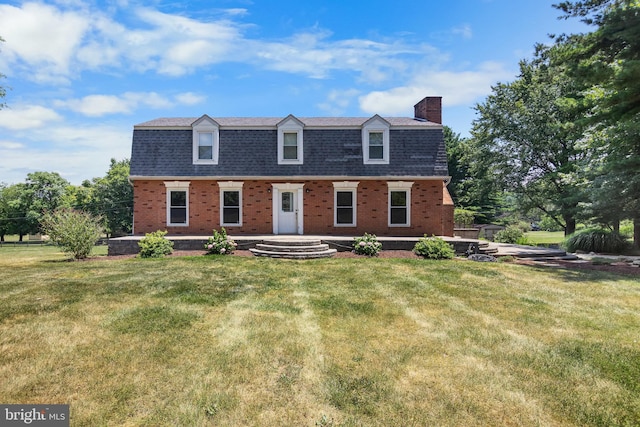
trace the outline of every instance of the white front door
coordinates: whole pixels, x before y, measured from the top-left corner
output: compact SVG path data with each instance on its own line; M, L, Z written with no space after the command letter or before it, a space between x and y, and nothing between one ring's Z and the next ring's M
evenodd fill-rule
M297 217L298 213L297 204L297 191L282 191L280 194L280 203L278 227L278 234L297 234Z
M275 183L273 187L273 234L303 234L303 203L302 198L304 193L303 188L304 184L282 183Z

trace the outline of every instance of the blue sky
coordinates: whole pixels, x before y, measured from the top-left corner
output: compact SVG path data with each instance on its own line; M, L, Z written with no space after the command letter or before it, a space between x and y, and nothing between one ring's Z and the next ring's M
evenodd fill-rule
M559 12L551 6L558 0L487 0L409 1L351 0L319 1L232 0L179 2L119 0L111 1L62 0L43 2L0 2L0 36L6 40L0 46L0 73L8 76L0 84L9 88L5 101L8 107L0 111L0 182L19 183L32 171L55 171L74 184L106 174L110 158L129 158L132 125L159 117L240 116L374 116L413 116L413 105L425 96L443 96L443 122L466 137L474 117L473 106L488 95L492 84L514 80L520 59L531 57L535 42L549 43L548 35L585 31L577 21L558 20Z

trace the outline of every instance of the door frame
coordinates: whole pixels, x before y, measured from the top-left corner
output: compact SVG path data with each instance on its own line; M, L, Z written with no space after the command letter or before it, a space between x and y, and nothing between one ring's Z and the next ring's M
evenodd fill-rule
M303 220L304 216L303 207L303 198L304 190L303 192L304 183L273 183L272 188L273 233L275 235L279 235L279 228L280 198L280 193L286 191L290 191L294 193L297 206L297 215L296 234L300 235L304 234L304 227Z

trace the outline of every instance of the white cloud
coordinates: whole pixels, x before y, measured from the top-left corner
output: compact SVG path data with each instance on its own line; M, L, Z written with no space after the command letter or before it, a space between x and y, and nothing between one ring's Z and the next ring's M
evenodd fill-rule
M470 39L473 37L473 33L470 25L466 24L462 24L462 25L452 28L451 31L454 35L459 35L463 37L465 39Z
M41 82L50 82L65 79L71 71L72 61L84 35L90 24L89 19L81 13L73 11L62 11L52 6L39 3L24 3L21 8L8 5L0 5L0 28L2 28L2 35L6 42L3 46L3 54L7 55L10 62L14 62L19 59L23 65L23 70L30 73L33 80Z
M12 130L22 130L42 127L52 122L57 122L62 120L61 116L53 110L45 107L34 105L26 105L13 108L8 108L0 110L0 127Z
M346 90L331 90L327 96L325 102L318 104L319 108L328 114L334 116L339 116L343 115L353 101L360 93L357 89L348 89Z
M55 101L55 106L62 108L66 108L89 117L99 117L111 114L130 114L135 112L138 108L145 107L156 109L170 108L177 105L194 105L204 101L205 97L189 92L175 95L173 100L155 92L127 92L120 95L111 95L101 94L89 95L82 98Z
M159 73L177 76L185 74L197 67L209 65L227 60L242 40L240 29L239 25L227 19L209 22L202 22L181 16L166 14L150 9L143 8L138 10L136 14L145 27L151 26L151 30L141 30L129 29L127 39L135 48L125 52L128 60L138 64L142 68L149 63L157 63L157 69Z
M59 173L73 184L79 185L83 180L104 175L108 169L110 158L122 159L130 157L131 130L128 125L121 127L83 125L85 126L52 126L29 133L24 144L0 144L0 173L1 181L11 183L23 182L28 173L38 171L51 171Z
M189 106L199 104L205 101L207 97L200 95L196 94L192 92L184 92L186 93L179 94L175 96L176 101L180 104Z
M359 73L362 80L372 83L379 83L391 78L397 78L408 69L409 58L425 61L438 62L442 61L442 55L435 49L428 45L406 45L400 42L385 43L362 39L330 40L331 32L319 29L298 34L281 42L254 42L248 52L253 54L253 61L264 68L290 73L305 74L312 78L325 79L334 71L347 71Z
M408 113L408 107L413 105L425 96L433 95L443 97L443 106L448 107L469 104L490 93L492 85L499 81L511 78L512 74L502 64L487 62L481 65L476 71L451 71L435 70L419 72L408 85L397 87L384 91L373 91L359 98L360 108L367 113L375 113L391 115L404 115Z
M12 150L16 150L24 148L24 144L16 142L8 141L0 141L0 149Z
M117 21L105 11L92 10L87 6L60 5L56 6L37 3L26 3L21 7L0 5L0 27L6 40L7 62L38 82L67 81L84 70L122 72L122 66L139 73L154 72L174 77L190 73L197 69L224 62L241 62L272 70L303 75L320 79L328 78L335 70L357 73L363 81L377 83L397 77L406 71L410 60L438 62L442 54L428 45L407 44L397 40L381 42L367 39L332 40L330 31L319 28L313 28L276 41L265 41L246 37L243 30L253 26L232 20L247 14L245 9L216 10L221 17L205 22L183 16L165 13L149 8L138 8L130 11L127 23ZM471 30L462 28L463 35Z

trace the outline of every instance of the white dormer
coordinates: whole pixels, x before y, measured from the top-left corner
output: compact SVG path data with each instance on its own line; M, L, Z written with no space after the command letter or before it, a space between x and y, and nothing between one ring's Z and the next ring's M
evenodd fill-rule
M363 164L389 164L389 133L390 123L376 114L364 123L362 129Z
M291 114L277 124L277 138L278 164L288 164L299 165L303 164L303 133L304 123Z
M219 145L219 124L214 120L205 114L192 124L193 136L193 164L218 165Z

